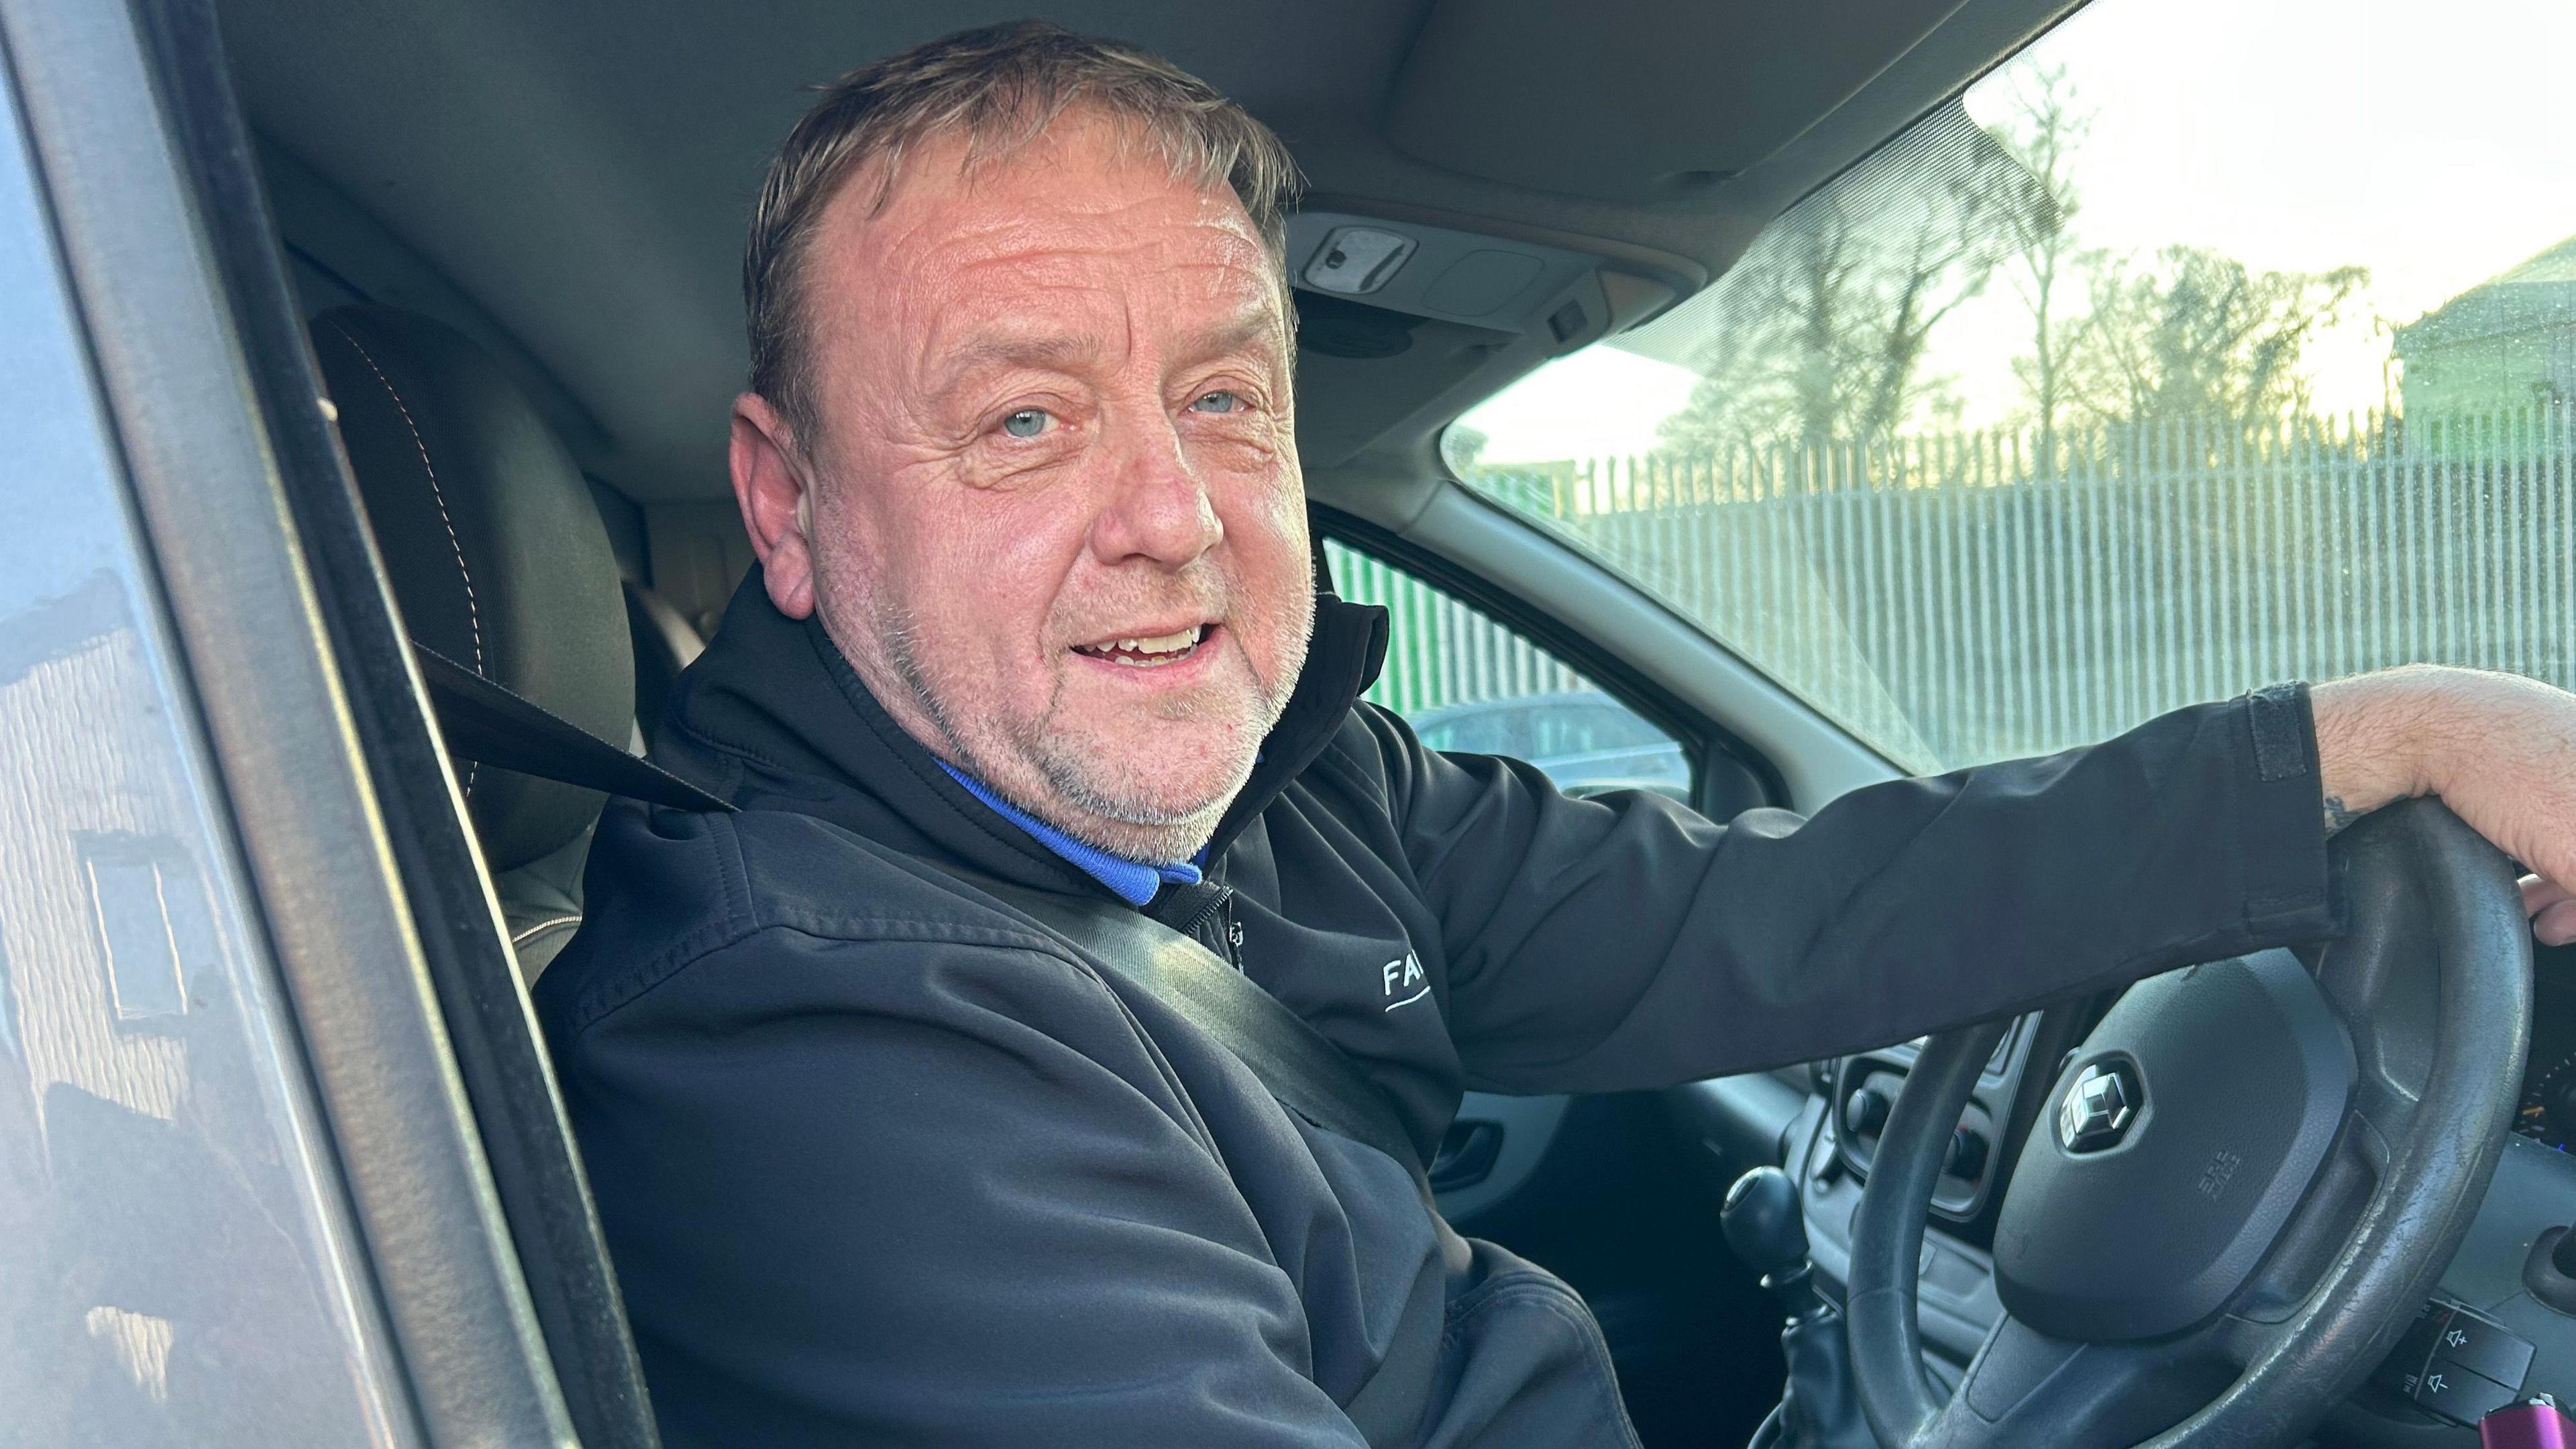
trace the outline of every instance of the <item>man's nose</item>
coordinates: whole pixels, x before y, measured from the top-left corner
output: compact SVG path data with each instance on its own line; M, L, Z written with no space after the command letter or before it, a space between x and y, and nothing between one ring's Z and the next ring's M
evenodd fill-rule
M1174 568L1186 565L1215 547L1224 535L1208 487L1186 455L1178 432L1168 418L1125 429L1113 445L1108 495L1093 524L1091 546L1100 562L1113 565L1139 559Z

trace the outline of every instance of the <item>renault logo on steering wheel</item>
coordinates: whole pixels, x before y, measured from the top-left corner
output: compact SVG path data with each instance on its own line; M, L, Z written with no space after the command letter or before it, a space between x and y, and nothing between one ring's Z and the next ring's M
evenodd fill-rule
M2144 1101L2135 1070L2120 1062L2105 1062L2087 1066L2076 1076L2058 1105L2055 1128L2062 1147L2071 1153L2088 1153L2112 1147L2124 1138Z

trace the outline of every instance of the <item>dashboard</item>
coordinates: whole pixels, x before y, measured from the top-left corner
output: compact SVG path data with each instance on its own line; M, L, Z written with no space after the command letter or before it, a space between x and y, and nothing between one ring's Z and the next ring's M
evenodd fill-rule
M2564 962L2567 950L2540 952L2541 968L2536 977L2532 1041L2521 1100L2513 1130L2517 1135L2562 1151L2576 1149L2576 969Z
M2545 1230L2576 1218L2576 947L2537 952L2533 1028L2519 1108L2487 1199L2421 1322L2470 1331L2517 1349L2514 1394L2548 1393L2576 1402L2576 1319L2551 1310L2523 1291L2523 1266L2531 1245ZM1781 1165L1799 1182L1816 1276L1829 1297L1839 1300L1848 1273L1850 1230L1880 1128L1920 1044L1910 1042L1829 1062L1685 1086L1668 1098L1673 1124L1703 1149L1702 1166L1721 1179L1763 1164ZM1928 1375L1952 1386L2002 1311L1990 1257L1993 1223L2023 1140L2056 1079L2058 1065L2099 1013L2070 1007L2019 1020L1980 1076L1933 1202L1918 1292ZM2445 1413L2424 1386L2448 1389L2464 1376L2431 1374L2429 1361L2403 1361L2419 1333L2331 1418L2315 1442L2336 1449L2479 1444L2469 1412Z

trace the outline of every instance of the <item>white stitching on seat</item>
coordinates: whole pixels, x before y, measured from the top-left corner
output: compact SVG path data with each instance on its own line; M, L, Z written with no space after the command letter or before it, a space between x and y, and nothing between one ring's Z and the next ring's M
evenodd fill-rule
M466 559L421 435L403 399L364 346L339 319L334 318L331 325L367 365L396 406L415 445L459 569L468 607L470 634L474 648L474 666L477 673L489 678L479 626L479 608ZM480 765L468 760L464 789L470 795Z
M525 945L528 941L538 934L553 927L563 925L578 925L583 918L577 914L547 919L532 925L511 938L513 948Z

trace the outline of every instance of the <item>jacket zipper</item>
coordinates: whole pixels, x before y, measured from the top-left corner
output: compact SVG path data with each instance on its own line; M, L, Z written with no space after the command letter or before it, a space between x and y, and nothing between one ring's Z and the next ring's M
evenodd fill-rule
M1232 887L1219 885L1195 913L1183 921L1174 923L1176 929L1208 946L1237 970L1241 970L1240 949L1242 942L1241 926L1234 916L1233 903L1235 892Z

